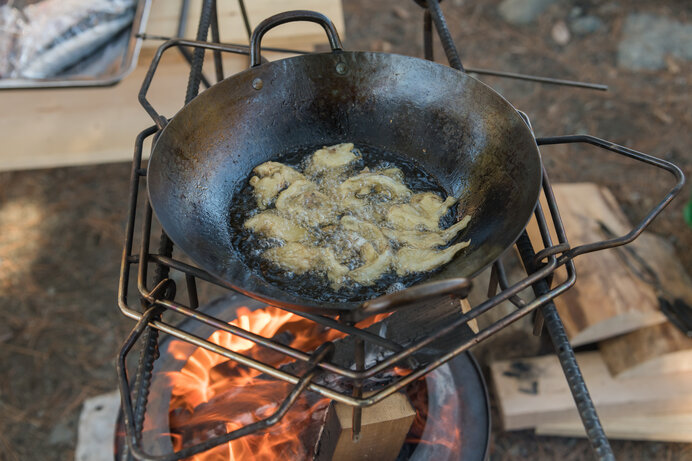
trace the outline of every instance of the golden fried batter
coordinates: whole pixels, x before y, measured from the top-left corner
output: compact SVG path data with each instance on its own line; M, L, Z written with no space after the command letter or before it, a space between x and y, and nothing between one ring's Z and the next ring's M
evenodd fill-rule
M336 220L336 208L328 196L318 190L317 185L310 181L300 178L280 193L276 201L276 209L285 216L290 218L299 223L309 226L317 226L330 224Z
M456 254L460 250L469 246L470 241L464 241L441 250L431 249L417 249L406 247L401 248L394 257L394 264L397 275L401 276L411 273L427 272L449 262Z
M258 166L252 171L257 175L251 177L249 182L253 187L256 200L260 209L266 209L278 194L283 189L295 181L301 179L305 179L303 175L294 169L281 163L269 161Z
M249 229L266 237L280 239L289 242L298 242L307 238L308 234L307 230L297 224L291 220L280 215L273 210L268 210L253 216L244 223L244 227Z
M453 196L445 199L432 192L413 193L405 184L403 171L395 167L366 168L351 177L343 178L359 156L351 142L318 149L306 163L305 173L310 179L294 169L276 162L267 162L254 169L255 175L250 180L259 208L265 209L275 201L275 208L257 214L243 223L246 228L265 237L279 240L281 244L265 251L261 256L287 271L297 274L304 274L312 271L325 274L335 290L349 282L366 286L374 284L386 273L393 270L399 275L430 271L448 262L462 249L469 245L469 240L440 249L454 239L468 224L471 218L467 216L447 229L440 229L440 220L457 201Z
M353 152L354 147L353 143L344 143L336 145L322 148L313 153L304 172L309 175L315 175L327 171L334 171L338 172L342 171L359 157Z

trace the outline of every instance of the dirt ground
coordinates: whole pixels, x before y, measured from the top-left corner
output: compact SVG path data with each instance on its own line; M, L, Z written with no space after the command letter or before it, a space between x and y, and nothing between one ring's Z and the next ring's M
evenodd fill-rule
M114 357L133 323L119 313L115 301L128 191L129 164L114 165L0 173L0 416L0 460L65 460L74 458L78 417L84 399L116 388ZM588 133L673 161L692 177L692 94L689 90L692 62L669 58L666 69L655 71L628 71L616 66L616 49L626 15L633 11L651 13L689 23L692 19L692 3L683 1L629 1L563 0L552 5L530 26L511 26L498 15L497 1L448 0L442 3L465 66L511 71L605 83L611 87L606 93L493 78L481 78L530 116L537 136ZM596 181L611 188L631 220L636 220L667 191L669 177L592 149L552 147L543 149L544 160L553 181ZM422 12L413 1L344 1L347 29L345 44L348 49L370 49L422 56ZM590 459L588 443L580 439L535 436L528 431L503 433L495 410L491 454L492 460L547 459ZM682 209L691 193L688 185L680 198L674 201L652 225L650 230L671 240L688 272L692 272L692 232L682 220ZM612 441L619 460L692 459L692 448L678 444ZM550 34L556 23L565 20L575 6L599 16L606 28L587 35L573 34L567 44L558 45ZM525 342L526 335L515 330L499 334L491 343L492 357L522 356L535 352ZM436 45L436 58L444 56Z

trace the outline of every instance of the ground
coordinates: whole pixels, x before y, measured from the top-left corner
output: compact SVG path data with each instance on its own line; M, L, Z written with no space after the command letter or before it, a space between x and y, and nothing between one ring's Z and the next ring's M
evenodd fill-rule
M116 291L128 191L129 164L0 173L0 414L0 460L72 460L80 407L85 398L116 388L113 358L132 325L116 308ZM645 13L671 21L692 23L692 4L684 1L633 1L607 2L583 0L542 1L536 17L523 26L495 1L448 0L442 3L465 66L607 83L611 91L604 93L495 78L481 78L530 116L537 136L588 133L673 161L692 176L692 117L689 85L692 63L664 43L663 69L629 70L626 57L617 57L629 13ZM631 221L640 217L666 193L671 178L594 149L555 147L543 149L544 160L553 181L596 181L611 188ZM344 1L347 31L345 45L348 49L370 49L422 56L422 12L413 1ZM533 436L530 432L504 433L495 417L491 459L589 459L589 446L584 440ZM653 223L650 230L671 240L687 270L692 273L692 232L682 220L682 210L692 190L688 187ZM676 444L613 441L618 459L683 459L692 457L691 448ZM513 330L498 334L483 356L506 357L533 353L524 333ZM444 56L440 47L436 45L436 58ZM674 37L663 32L656 40Z

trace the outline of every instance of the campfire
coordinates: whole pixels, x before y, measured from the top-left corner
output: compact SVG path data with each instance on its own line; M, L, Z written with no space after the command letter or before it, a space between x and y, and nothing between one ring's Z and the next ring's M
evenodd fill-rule
M190 354L185 342L172 340L167 351L174 359L186 362L182 369L164 373L171 391L168 417L173 448L177 451L182 448L245 426L268 416L275 411L290 391L292 386L202 348L197 348ZM311 393L303 393L280 422L263 432L246 436L189 458L196 461L241 460L310 459L313 455L331 400ZM347 336L341 332L327 328L297 315L269 306L254 310L243 306L236 309L237 318L230 323L253 333L279 341L294 348L309 352L327 341L334 341ZM406 438L405 451L410 451L419 443L435 444L453 451L459 439L459 428L450 420L450 436L433 441L422 441L427 415L428 398L425 380L421 379L408 388L407 393L416 412ZM276 367L291 363L286 356L258 346L252 342L218 329L208 337L209 341ZM381 320L388 315L379 315L357 325L362 328ZM405 374L409 370L395 367L390 376ZM447 412L446 418L453 418L453 412Z

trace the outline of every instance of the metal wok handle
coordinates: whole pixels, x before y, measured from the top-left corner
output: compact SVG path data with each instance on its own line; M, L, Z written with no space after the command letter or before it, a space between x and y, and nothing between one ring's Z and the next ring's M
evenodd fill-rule
M472 286L472 282L466 278L454 278L444 280L426 283L418 285L393 293L381 296L363 303L361 307L344 316L347 321L357 321L371 316L375 314L387 312L403 306L410 305L416 302L448 295L454 295L464 299L467 296Z
M337 31L331 20L322 14L317 12L306 10L294 10L277 14L266 19L259 24L253 31L250 42L250 66L255 67L261 64L260 46L263 36L271 29L279 25L290 22L303 21L316 23L323 27L327 35L332 51L338 51L342 50L342 44Z
M601 241L580 245L566 251L560 259L570 259L579 255L627 244L634 240L669 203L679 192L686 181L683 172L674 164L665 160L592 136L588 135L563 136L542 138L535 139L538 145L545 145L579 143L587 143L615 153L668 171L675 177L676 183L659 203L649 211L643 219L626 234Z

